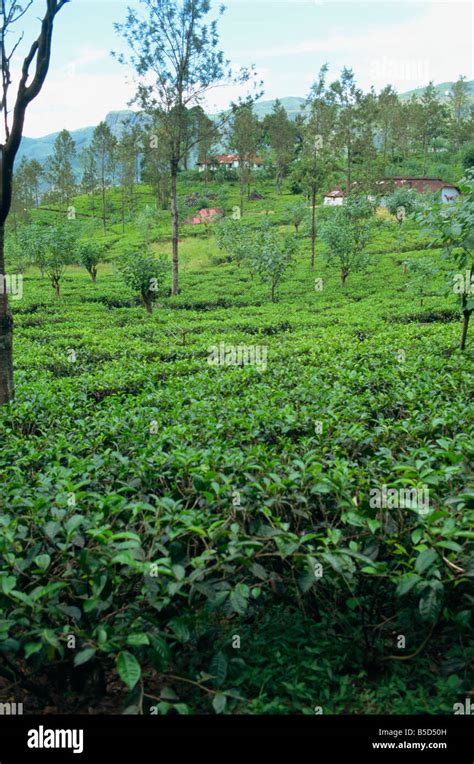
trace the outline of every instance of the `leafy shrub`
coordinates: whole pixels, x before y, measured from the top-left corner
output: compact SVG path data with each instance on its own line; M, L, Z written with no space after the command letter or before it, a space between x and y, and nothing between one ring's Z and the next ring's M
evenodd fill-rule
M165 285L167 277L169 274L169 263L166 257L162 255L157 258L147 253L136 253L122 257L118 262L118 267L123 277L125 283L135 292L139 295L146 310L150 315L153 311L153 303L159 295L165 293Z

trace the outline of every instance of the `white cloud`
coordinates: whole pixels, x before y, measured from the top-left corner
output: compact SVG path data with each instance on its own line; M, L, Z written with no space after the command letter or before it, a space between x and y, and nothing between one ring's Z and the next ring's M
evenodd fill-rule
M97 124L111 111L129 108L127 104L135 92L135 87L126 74L80 74L71 69L63 75L52 77L46 81L40 94L30 106L25 119L25 135L29 137L39 137L65 128L69 130Z
M278 47L260 51L263 60L286 57L292 58L302 55L315 54L330 62L343 59L355 71L359 85L367 88L373 84L378 88L389 82L400 90L407 90L425 84L431 79L437 82L455 79L462 73L469 79L473 76L472 6L468 3L434 3L423 8L424 13L406 21L389 25L373 25L360 35L337 34L321 39L306 39L294 45Z

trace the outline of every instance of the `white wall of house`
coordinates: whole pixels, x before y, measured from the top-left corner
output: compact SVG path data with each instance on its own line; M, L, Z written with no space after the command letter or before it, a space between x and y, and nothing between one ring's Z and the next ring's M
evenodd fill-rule
M441 189L441 201L444 203L448 203L455 200L459 195L458 189L452 188L446 188Z
M323 206L341 206L343 203L343 197L331 197L325 196L323 202Z

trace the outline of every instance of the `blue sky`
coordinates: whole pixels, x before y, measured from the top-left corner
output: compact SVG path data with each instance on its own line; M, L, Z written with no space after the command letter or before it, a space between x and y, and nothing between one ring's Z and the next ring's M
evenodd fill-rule
M255 64L265 87L264 99L288 96L305 96L321 65L327 61L330 66L330 78L335 80L344 64L354 69L359 85L366 89L373 83L377 91L390 82L401 92L426 84L431 79L438 82L456 79L459 73L473 79L472 5L468 2L429 0L423 2L378 0L367 2L326 0L226 0L227 9L219 24L222 50L235 66ZM58 15L55 26L52 60L47 82L38 98L28 109L24 135L35 137L66 128L70 130L98 123L108 111L127 108L127 102L134 93L132 72L111 58L110 50L126 48L113 29L114 21L124 21L127 5L140 7L140 3L115 0L72 0ZM233 88L221 88L213 92L206 105L211 112L223 108L239 93ZM32 12L24 24L26 42L30 41L43 9L43 0L34 0Z

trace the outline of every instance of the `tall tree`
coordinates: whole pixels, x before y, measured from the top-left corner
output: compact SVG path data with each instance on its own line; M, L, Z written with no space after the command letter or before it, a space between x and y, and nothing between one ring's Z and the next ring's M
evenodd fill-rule
M169 205L171 192L171 184L168 146L165 132L158 118L155 116L149 128L150 133L145 133L143 141L143 154L141 162L141 177L142 181L150 185L156 197L156 205L158 209L169 209Z
M106 122L101 122L94 130L91 146L91 150L97 166L98 175L101 192L102 212L102 222L104 235L106 234L107 226L107 206L106 191L109 184L112 183L113 177L114 164L116 157L116 147L117 141Z
M31 182L28 171L28 160L23 156L13 176L13 188L11 208L11 213L13 220L14 229L16 235L17 220L26 220L29 216L29 210L35 205L35 190Z
M396 136L396 119L399 107L399 100L397 94L391 85L387 85L380 93L378 97L378 115L377 123L381 133L383 158L384 162L386 161L388 152L393 154Z
M21 4L15 0L3 0L0 7L0 42L2 58L2 74L0 110L3 114L4 135L0 148L1 153L0 172L0 363L0 405L8 403L14 396L13 365L13 322L6 289L4 247L4 231L12 200L12 185L14 162L22 137L26 110L31 101L38 96L46 77L50 61L53 26L56 15L68 0L46 0L46 8L41 24L40 33L29 49L23 61L16 98L13 107L13 117L10 124L9 119L8 96L11 83L11 62L24 35L19 36L14 44L9 48L10 35L15 34L17 22L21 20L32 3ZM34 73L29 84L30 70L34 65Z
M127 123L119 141L117 147L118 170L121 193L121 206L122 232L124 232L125 222L125 210L127 206L133 215L135 197L134 192L136 180L138 159L141 147L140 141L141 133L139 126Z
M75 190L76 184L72 163L76 155L76 146L72 137L68 131L64 129L58 134L55 140L52 154L48 157L46 165L47 169L45 175L47 180L51 187L52 196L58 200L61 204L68 204Z
M460 76L457 81L453 84L451 93L449 97L449 106L450 110L449 121L449 131L451 142L458 151L466 142L471 141L474 134L474 109L471 103L470 95L465 76Z
M346 189L349 194L352 180L352 169L354 158L354 146L359 124L359 108L363 95L361 90L357 88L352 70L343 67L340 79L331 84L331 89L337 108L337 117L335 134L339 144L345 155L346 173Z
M296 130L294 124L289 118L285 109L279 100L276 100L271 113L265 116L263 123L263 127L266 140L272 151L275 170L275 181L277 194L281 194L281 188L283 180L288 173L289 167L295 155L296 135Z
M426 172L428 152L433 146L435 139L441 135L446 130L448 113L445 105L440 102L435 88L433 82L430 82L424 91L420 99L418 113L417 132L417 136L421 146L423 160L422 173Z
M460 75L457 81L453 84L449 98L449 103L455 122L459 123L464 119L468 117L470 113L470 94L467 82L465 76Z
M225 79L232 79L229 63L218 48L217 20L206 21L211 8L210 0L140 0L147 17L141 18L136 10L129 8L125 23L115 25L116 30L123 35L131 50L130 60L141 80L134 100L149 114L160 119L167 151L171 180L172 254L172 294L177 294L179 289L179 258L178 253L179 219L177 193L177 177L180 163L189 147L187 132L189 125L187 111L200 103L209 89ZM126 60L124 55L120 54L116 56L122 63ZM249 75L243 71L241 79ZM221 6L219 16L225 10Z
M326 89L326 76L328 67L326 63L321 68L317 79L313 84L306 101L307 118L303 126L298 126L302 141L298 159L295 165L293 176L309 196L311 208L311 255L310 268L314 270L316 246L316 197L318 192L323 191L323 187L331 182L337 169L336 156L337 146L335 131L337 112L336 100L332 88Z
M208 165L216 143L219 141L220 135L219 127L213 120L209 118L201 107L198 107L197 114L197 125L198 137L197 141L198 155L198 161L203 162L205 167L204 176L206 189L209 179Z
M82 171L82 175L80 183L81 191L91 197L91 206L92 216L95 217L95 208L94 195L98 182L98 170L94 152L91 147L88 147L81 152L80 160Z
M262 139L262 126L253 111L253 104L251 103L233 104L233 116L231 129L230 142L238 155L239 171L240 201L240 211L242 216L244 207L244 195L245 183L250 186L251 170L254 160Z

